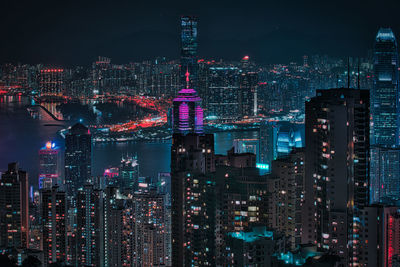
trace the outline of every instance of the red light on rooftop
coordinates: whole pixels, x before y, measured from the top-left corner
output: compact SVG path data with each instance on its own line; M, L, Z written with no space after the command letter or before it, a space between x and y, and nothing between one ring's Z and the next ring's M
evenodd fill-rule
M243 60L249 60L249 56L247 55L243 57Z

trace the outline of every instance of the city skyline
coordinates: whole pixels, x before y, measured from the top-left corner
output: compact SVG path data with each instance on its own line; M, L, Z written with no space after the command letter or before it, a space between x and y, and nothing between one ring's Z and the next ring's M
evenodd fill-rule
M49 1L42 1L33 5L27 1L23 4L28 8L21 10L12 1L3 1L1 8L8 11L0 20L3 25L7 25L3 34L7 41L0 44L0 62L24 62L32 64L43 63L57 65L87 65L99 55L109 56L119 63L139 61L159 56L165 56L169 58L179 58L179 51L173 48L179 46L179 40L175 38L178 34L179 17L186 14L199 17L200 40L199 53L200 57L234 59L248 54L260 63L288 62L310 53L341 55L365 56L372 46L369 41L380 27L391 27L395 33L400 32L400 25L396 18L395 10L400 6L396 1L370 1L366 3L341 1L330 3L317 1L295 2L288 1L280 2L229 3L225 0L215 3L203 2L197 5L182 1L167 4L159 2L154 4L126 2L115 5L101 1L95 5L70 2L55 6Z
M26 36L26 41L36 33L41 42L52 39L42 47L47 53L35 52L37 42L33 40L29 54L40 57L43 64L30 64L22 43L14 48L26 63L0 63L0 265L47 267L69 266L132 267L168 266L179 267L225 266L306 267L393 267L400 266L400 67L395 24L375 29L373 37L364 38L378 23L391 22L395 5L345 3L341 0L334 3L306 2L258 3L203 3L197 6L193 2L157 3L146 13L147 3L129 4L51 3L25 4L22 14L31 6L31 12L44 17L31 19L34 27L53 15L53 20ZM126 32L152 32L150 39L144 35L126 52L120 44ZM67 48L70 62L78 59L83 62L96 53L97 57L84 66L71 65L63 60ZM28 15L6 29L11 45L16 39L7 31L20 27L29 19ZM163 52L160 44L174 50L172 60L157 56L154 51ZM120 63L131 56L152 54L146 60ZM171 44L162 38L173 32L175 43ZM215 13L219 19L211 28L206 28ZM0 62L4 50L13 58L13 50L0 48ZM53 46L68 36L72 37L61 46ZM217 52L219 60L203 55ZM295 61L282 62L282 53ZM364 16L372 13L376 16L367 22ZM203 4L212 9L204 15ZM219 51L218 42L224 45L224 51ZM354 46L358 47L357 52L349 56ZM152 38L153 44L141 49ZM206 47L215 40L213 50ZM275 64L269 54L280 60ZM46 63L50 59L64 63ZM131 7L137 7L127 18Z

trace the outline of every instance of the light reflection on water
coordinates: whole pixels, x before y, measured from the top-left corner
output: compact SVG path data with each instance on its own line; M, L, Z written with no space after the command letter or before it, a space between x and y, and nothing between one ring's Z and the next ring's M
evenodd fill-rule
M30 184L37 185L38 167L38 150L49 140L55 141L60 148L64 149L64 141L57 132L63 127L55 126L45 126L56 122L47 120L36 120L31 117L27 111L26 107L32 103L28 97L15 96L0 96L0 171L6 170L8 162L18 161L22 169L28 171ZM160 172L168 172L170 169L170 148L171 144L170 141L165 143L147 143L143 142L119 143L98 143L93 146L93 164L92 169L93 175L99 175L103 174L105 168L113 166L118 166L122 155L137 155L139 160L141 176L148 176L155 177ZM225 154L232 146L233 139L238 138L257 138L259 134L255 131L247 132L231 132L215 133L215 140L216 143L215 150L217 154ZM58 125L68 126L68 122L57 122Z

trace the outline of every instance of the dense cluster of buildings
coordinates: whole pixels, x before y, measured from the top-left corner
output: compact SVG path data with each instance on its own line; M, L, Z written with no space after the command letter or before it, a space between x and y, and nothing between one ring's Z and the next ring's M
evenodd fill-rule
M204 118L223 122L263 115L279 114L293 111L304 113L304 101L315 95L315 90L337 87L355 87L359 84L361 88L372 88L373 80L372 56L364 59L336 59L325 56L304 56L301 62L293 62L286 64L259 65L247 55L236 61L230 61L203 59L198 56L198 22L196 17L181 17L181 60L169 60L161 57L151 61L135 62L127 64L116 64L106 57L100 57L88 67L71 67L17 64L3 64L0 69L0 91L22 92L39 96L43 99L53 100L62 97L77 99L89 99L107 96L122 96L143 95L171 99L178 94L179 89L186 87L186 72L190 73L190 88L194 88L203 101Z
M351 59L346 63L324 57L303 58L302 64L276 65L265 67L258 66L247 57L236 63L206 61L197 58L197 18L182 16L182 47L180 64L159 59L155 62L116 66L107 58L99 58L90 71L80 68L71 70L5 65L1 75L4 86L19 86L36 90L40 96L53 97L90 97L107 94L143 94L161 97L173 97L172 116L171 173L161 173L156 177L140 177L137 157L123 156L120 166L106 170L103 177L92 177L92 137L88 128L79 123L71 127L65 137L65 151L62 164L59 148L49 141L39 152L39 190L29 190L28 174L20 169L17 163L10 163L0 180L0 253L8 255L20 264L30 256L37 257L45 267L55 263L73 266L365 266L399 266L400 262L400 191L400 140L399 65L396 39L390 29L380 29L376 37L372 63L361 60L352 63L358 70L350 74ZM204 132L203 121L210 118L225 121L254 117L261 113L288 112L296 109L305 114L304 123L272 120L262 120L258 139L235 139L225 155L216 154L214 136ZM37 70L38 80L32 78Z

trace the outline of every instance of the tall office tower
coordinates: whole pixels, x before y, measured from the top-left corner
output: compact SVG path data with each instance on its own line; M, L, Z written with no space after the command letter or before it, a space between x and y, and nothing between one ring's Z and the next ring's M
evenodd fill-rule
M364 266L368 267L379 266L386 267L393 266L399 266L395 264L397 255L400 255L400 218L399 207L391 206L387 206L379 204L375 204L360 209L360 227L358 233L360 241L358 246L359 252L357 259L357 266Z
M77 232L76 236L77 252L77 264L80 266L100 266L102 263L102 251L104 248L103 224L102 226L103 214L102 204L103 198L103 192L94 188L94 186L90 184L86 184L83 188L78 188L77 199Z
M239 83L238 79L239 75L239 69L236 67L227 66L225 67L214 66L209 68L208 78L209 78L208 82L207 91L203 98L207 104L207 116L214 117L219 120L224 121L237 119L239 116Z
M70 197L76 194L78 188L83 187L83 186L91 176L91 135L88 129L83 125L79 123L73 125L66 136L65 141L65 181L67 192L67 196Z
M43 242L44 262L44 266L47 266L52 263L66 261L66 237L67 239L66 230L66 197L65 192L59 191L57 186L50 189L42 189L41 194L41 205Z
M239 112L240 116L245 117L249 117L256 116L258 111L257 102L257 97L258 75L256 72L249 72L245 71L239 75Z
M306 103L306 155L305 202L302 243L316 243L320 249L327 250L339 256L346 265L352 264L353 258L357 256L354 247L357 243L357 223L360 209L369 204L369 91L341 88L342 89L317 90L317 95Z
M390 28L381 28L376 35L374 47L374 83L370 97L371 101L371 113L372 117L371 138L371 144L392 147L400 144L399 127L400 105L399 100L399 75L398 71L399 63L396 38Z
M164 196L157 193L156 188L150 190L147 192L138 192L134 194L133 199L135 206L134 212L135 224L134 230L135 238L135 249L136 253L135 255L134 266L154 266L165 265L166 257L166 234L165 221Z
M159 173L158 176L157 186L157 190L158 194L164 195L164 207L165 229L165 252L166 256L165 261L165 265L170 266L172 265L171 257L172 253L172 249L171 244L172 244L171 233L171 219L172 221L171 214L171 173Z
M197 89L197 74L198 70L197 63L197 50L198 46L197 33L198 35L197 27L198 21L196 17L190 16L182 16L181 19L181 75L181 87L184 87L186 85L185 72L191 72L192 78L188 87Z
M8 166L8 170L2 174L0 182L0 248L28 248L29 220L29 209L28 196L29 192L28 187L28 176L25 171L19 170L18 163L10 163Z
M189 89L189 74L187 71L186 74L187 88L180 90L178 95L173 101L173 133L180 133L184 134L189 133L203 133L203 110L201 106L201 98L199 97L194 89Z
M374 74L373 87L371 93L371 115L372 119L371 130L371 200L372 203L382 202L389 203L400 199L400 170L398 164L400 157L400 149L396 148L400 143L400 135L399 131L400 121L399 84L399 75L398 71L399 63L396 38L390 28L381 28L378 32L375 40L374 49Z
M278 230L285 235L290 245L291 250L295 250L301 243L302 227L302 208L304 200L304 189L305 167L304 169L305 154L303 149L299 149L291 152L287 157L280 158L272 162L272 173L274 176L279 178L279 202L278 207L279 211L278 224Z
M172 266L201 266L214 265L214 214L213 199L214 189L213 182L209 174L215 171L214 139L212 135L208 134L204 135L192 134L174 134L172 143L171 154L171 181L172 227Z
M119 182L121 191L130 192L132 193L135 189L134 189L137 185L137 183L139 175L139 166L138 162L137 157L131 157L127 156L122 158L121 163L119 170Z
M39 90L40 96L62 96L65 90L65 74L63 69L46 68L40 70L39 81Z
M260 176L258 169L255 168L255 162L252 160L253 154L235 154L230 157L239 157L243 160L230 160L229 166L220 165L216 167L216 172L214 176L216 180L216 238L216 257L217 265L225 266L227 256L225 248L227 245L227 240L229 233L236 233L250 231L252 226L259 225L264 226L268 226L268 212L269 208L268 181L265 176ZM248 162L254 162L247 166L238 162Z
M45 146L39 150L39 188L50 188L53 186L62 184L62 181L60 179L60 151L58 147L56 147L55 143L48 141Z
M130 195L123 200L122 209L122 246L121 250L122 258L122 266L135 266L136 255L136 251L135 244L136 246L135 225L135 207L134 198Z

